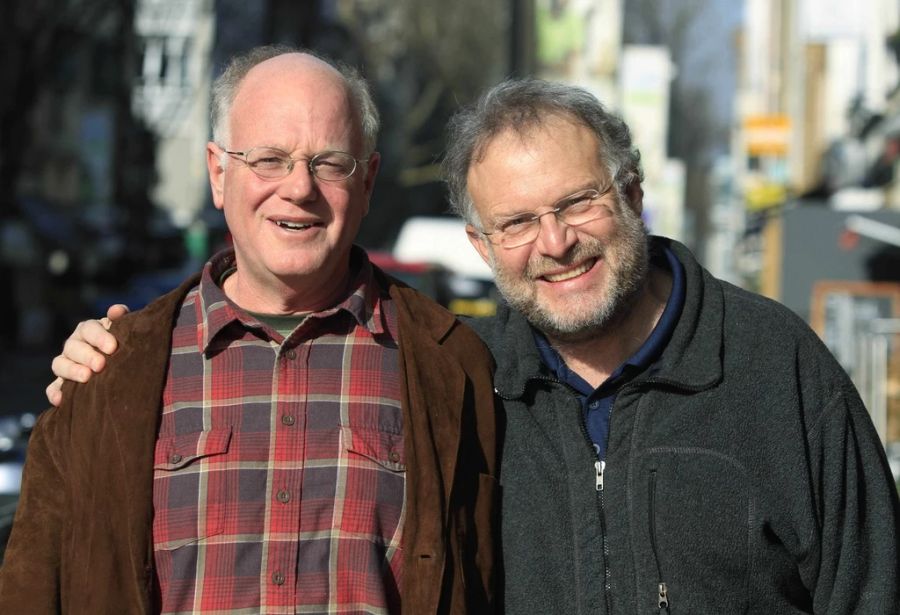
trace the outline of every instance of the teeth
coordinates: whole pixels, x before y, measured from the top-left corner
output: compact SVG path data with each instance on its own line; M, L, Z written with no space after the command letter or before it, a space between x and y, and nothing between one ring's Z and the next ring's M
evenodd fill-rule
M551 282L559 282L574 278L583 274L591 268L593 262L586 262L578 268L554 275L546 275L542 277Z
M309 228L313 225L310 224L305 224L293 223L285 221L279 221L275 223L280 227L290 230L301 230Z

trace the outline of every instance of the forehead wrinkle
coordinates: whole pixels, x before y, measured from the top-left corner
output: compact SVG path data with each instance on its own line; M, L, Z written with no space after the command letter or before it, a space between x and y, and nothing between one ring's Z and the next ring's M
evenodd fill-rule
M477 192L482 204L474 202L476 214L480 209L484 218L537 212L554 207L559 200L585 189L606 187L609 174L600 157L598 138L588 126L574 118L558 114L544 114L539 121L529 122L527 126L508 127L484 141L478 151L478 160L470 165L467 180L470 197ZM565 160L566 155L573 157L568 165Z

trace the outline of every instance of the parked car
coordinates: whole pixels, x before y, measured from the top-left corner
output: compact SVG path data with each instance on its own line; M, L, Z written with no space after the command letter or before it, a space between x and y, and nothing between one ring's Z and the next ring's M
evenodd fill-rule
M496 311L497 299L497 291L491 281L461 275L440 264L422 261L408 261L400 260L390 253L369 250L369 259L376 265L389 274L425 294L456 314L475 317L492 315Z

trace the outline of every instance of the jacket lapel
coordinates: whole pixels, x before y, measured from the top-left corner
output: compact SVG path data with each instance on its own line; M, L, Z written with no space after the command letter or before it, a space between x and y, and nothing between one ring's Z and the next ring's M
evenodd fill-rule
M438 350L445 337L458 322L453 315L434 304L424 301L411 289L393 286L390 294L397 304L400 326L399 343L406 381L406 392L409 402L406 419L417 455L429 456L439 468L442 479L442 496L445 506L449 500L458 453L466 377L460 366L448 360L445 353ZM422 444L429 441L433 449L427 452ZM419 463L426 461L420 457Z
M152 589L151 563L153 550L152 539L152 523L153 457L161 410L162 395L166 379L171 345L171 330L184 296L197 283L198 277L194 276L178 288L148 305L139 320L133 321L128 317L114 324L111 330L119 341L119 349L115 354L118 373L130 374L131 378L118 378L125 386L111 386L100 389L107 398L102 405L108 412L104 419L115 433L115 441L118 447L110 466L121 469L120 479L128 500L122 504L127 512L121 517L128 521L127 538L136 577L144 579L148 592Z

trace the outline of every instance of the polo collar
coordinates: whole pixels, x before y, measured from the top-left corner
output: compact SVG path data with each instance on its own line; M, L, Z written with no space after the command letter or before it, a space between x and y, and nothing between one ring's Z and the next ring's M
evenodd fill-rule
M660 318L648 337L636 351L613 371L610 375L596 390L621 386L622 382L654 365L661 356L678 322L685 301L685 279L683 266L669 249L663 247L660 251L651 254L651 261L656 268L669 271L672 277L672 285L670 294ZM532 331L541 359L558 378L586 396L596 391L582 377L570 369L562 357L549 341L544 334L532 327Z

